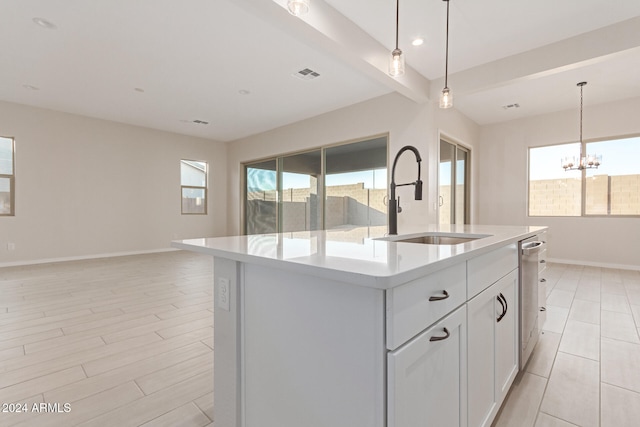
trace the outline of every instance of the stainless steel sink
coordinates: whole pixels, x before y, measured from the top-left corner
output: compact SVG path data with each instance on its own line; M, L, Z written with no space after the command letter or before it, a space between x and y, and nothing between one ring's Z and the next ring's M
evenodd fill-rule
M478 237L462 237L440 236L423 236L396 240L396 242L417 243L423 244L444 245L454 245L464 243L478 239Z
M490 235L476 234L461 234L453 233L449 234L437 233L425 233L425 234L409 236L405 237L401 236L395 237L387 237L379 240L407 243L413 243L435 245L454 245L461 244L480 239L490 237Z

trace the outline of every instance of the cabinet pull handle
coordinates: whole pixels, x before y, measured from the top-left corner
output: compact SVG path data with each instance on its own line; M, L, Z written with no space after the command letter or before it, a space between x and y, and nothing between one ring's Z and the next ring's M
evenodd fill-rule
M443 295L441 296L431 296L429 299L429 301L437 301L446 299L450 296L446 290L443 290Z
M507 312L508 308L507 302L506 299L502 293L501 293L496 297L497 299L500 303L502 307L503 311L499 316L496 321L499 322L503 319Z
M546 260L542 259L544 260L540 260L541 265L542 264L545 264L546 262Z
M503 294L499 294L501 295L503 300L505 304L505 316L508 311L508 303L505 296Z
M546 311L546 307L540 307L540 310L538 311Z
M547 281L546 280L545 278L541 278L540 281L541 282L543 283Z
M434 336L430 337L430 341L440 341L449 338L450 334L446 327L442 329L444 330L445 336L440 336L438 337Z

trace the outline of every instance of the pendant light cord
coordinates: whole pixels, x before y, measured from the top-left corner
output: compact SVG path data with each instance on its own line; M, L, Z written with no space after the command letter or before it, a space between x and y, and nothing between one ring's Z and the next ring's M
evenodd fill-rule
M448 88L448 53L449 39L448 41L449 35L449 0L444 0L447 4L447 8L446 29L446 48L445 69L445 88Z
M399 31L399 0L397 0L396 9L396 44L395 49L398 49L399 43L398 44L399 35L398 37Z
M583 129L583 85L580 85L580 149L582 153Z

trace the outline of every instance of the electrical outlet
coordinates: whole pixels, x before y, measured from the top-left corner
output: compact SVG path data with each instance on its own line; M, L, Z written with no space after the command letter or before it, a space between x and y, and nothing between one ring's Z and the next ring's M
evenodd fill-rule
M11 242L7 243L7 250L10 251L14 251L15 249L15 243Z
M230 311L230 282L228 278L221 277L218 281L218 307L226 311Z

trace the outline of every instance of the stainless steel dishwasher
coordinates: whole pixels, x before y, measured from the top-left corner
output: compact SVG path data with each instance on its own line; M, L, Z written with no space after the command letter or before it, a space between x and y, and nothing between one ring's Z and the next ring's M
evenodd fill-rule
M544 242L538 240L537 235L530 238L520 241L518 246L519 258L519 284L520 306L520 371L524 368L538 340L539 335L538 324L538 314L539 310L538 297L538 270L540 261L538 256L545 246Z

